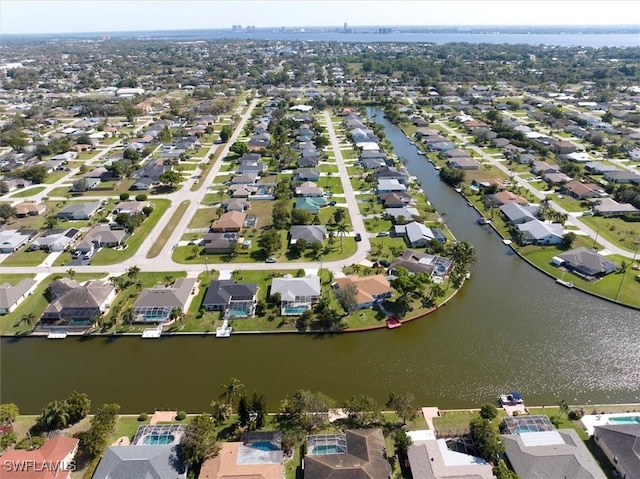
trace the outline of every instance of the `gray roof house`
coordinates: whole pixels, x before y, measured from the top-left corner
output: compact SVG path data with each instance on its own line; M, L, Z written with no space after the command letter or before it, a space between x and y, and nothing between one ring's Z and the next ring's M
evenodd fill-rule
M604 179L611 182L616 183L629 183L640 184L640 176L630 171L610 171L604 173Z
M405 225L395 225L392 232L397 236L404 236L411 247L426 247L435 237L432 230L428 227L418 222L414 221Z
M48 294L51 302L40 319L40 324L45 327L58 326L81 326L85 327L90 324L95 317L104 313L115 296L116 292L114 285L100 281L87 281L83 286L71 279L64 278L51 282L48 290Z
M292 244L296 243L300 239L304 239L309 245L315 242L323 243L324 239L328 234L325 226L313 225L292 225L290 228L290 243Z
M387 207L385 211L385 217L392 220L395 223L406 223L412 221L414 217L419 217L420 213L417 208L413 207L405 206L399 207Z
M523 244L549 245L560 244L563 240L563 225L559 223L548 223L535 219L528 222L517 225L517 228L521 234Z
M147 445L111 446L107 448L94 474L92 479L131 479L135 478L154 479L162 479L166 478L177 479L186 478L187 468L180 460L180 447L172 444L165 445Z
M71 203L57 213L57 218L61 220L89 220L102 206L101 202L97 201L96 202L80 203Z
M638 209L632 205L627 203L620 203L611 198L602 198L595 201L595 207L594 205L595 214L602 216L615 216L627 214L631 215L635 215L640 213Z
M75 250L85 253L101 247L115 247L123 244L128 232L124 230L113 230L106 224L101 224L96 226L80 241L76 245Z
M66 247L71 245L80 235L81 231L75 228L68 228L70 229L63 230L59 229L47 230L40 236L33 240L29 247L29 250L45 250L49 252L57 252L64 251Z
M501 206L500 205L500 210L509 222L514 225L525 223L537 219L536 215L539 209L537 206L525 206L514 203L507 203Z
M583 247L579 247L569 251L558 255L564 262L563 266L569 270L580 276L584 276L588 279L605 276L618 270L618 265L608 260L603 256L592 250Z
M273 278L270 293L270 295L280 294L281 302L280 307L281 311L281 315L300 315L305 311L311 309L315 303L319 300L321 293L320 278L316 275L309 275L299 278L295 278L290 275L286 275L281 278Z
M506 448L506 454L515 472L522 479L606 479L605 475L588 450L584 443L573 429L562 429L553 431L531 432L516 434L505 434L500 436Z
M377 185L377 192L380 193L399 192L403 192L407 191L407 187L395 178L389 179L384 178L378 180Z
M202 306L206 311L223 311L225 317L235 318L242 317L252 317L255 312L255 306L257 302L256 296L258 287L256 283L237 284L232 280L216 280L211 282L203 299Z
M22 280L14 286L12 286L8 283L4 283L0 284L0 314L7 314L13 311L35 288L37 286L37 282L32 279L28 278Z
M404 252L402 256L395 259L390 266L391 271L398 267L402 267L406 269L411 273L419 273L426 272L433 276L444 276L449 272L453 265L453 261L451 259L408 249Z
M173 286L167 287L161 285L157 285L152 288L143 289L133 306L135 317L134 321L141 322L165 323L170 320L172 310L177 309L184 311L196 285L197 279L193 278L181 278L176 280Z
M31 238L37 234L37 230L0 230L0 253L12 253L16 251L26 244Z
M640 424L621 424L617 425L595 426L594 431L593 438L596 443L604 453L618 473L619 477L627 479L640 479Z
M239 237L237 233L229 232L225 233L207 233L204 238L204 249L206 254L223 254L232 252L236 245L242 242L242 237Z

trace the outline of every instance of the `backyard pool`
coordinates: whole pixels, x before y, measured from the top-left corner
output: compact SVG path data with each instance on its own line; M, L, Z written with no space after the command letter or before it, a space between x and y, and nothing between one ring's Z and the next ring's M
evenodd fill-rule
M288 315L299 315L305 312L308 308L305 306L300 306L296 307L292 307L284 308L283 313L283 314Z
M266 441L258 441L260 442L255 442L251 443L250 447L254 449L257 449L263 451L276 451L280 450L277 446L270 442Z
M335 454L344 453L338 445L332 444L328 444L324 445L320 444L321 445L316 445L310 453L312 455L320 455Z
M164 445L171 444L175 441L175 437L171 434L151 434L144 437L142 441L143 445Z
M613 425L624 424L640 424L640 416L610 416L608 419L609 423Z

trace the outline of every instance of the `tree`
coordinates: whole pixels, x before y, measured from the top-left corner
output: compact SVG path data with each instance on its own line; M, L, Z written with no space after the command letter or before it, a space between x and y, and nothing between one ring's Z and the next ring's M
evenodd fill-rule
M330 142L328 138L324 136L320 135L318 135L314 140L313 142L317 149L321 150L322 149L330 144Z
M356 427L366 427L378 423L381 419L381 409L379 404L371 397L364 395L355 395L347 402L345 410L349 413L350 420L354 423Z
M32 312L30 312L22 315L19 321L20 324L24 324L26 323L29 327L33 327L34 324L36 320L36 315Z
M63 400L54 400L47 404L43 409L37 423L41 429L48 431L65 428L69 423L69 410L67 402Z
M314 256L314 258L319 258L321 255L323 251L324 247L323 243L319 241L314 241L310 246L313 252Z
M232 132L231 127L227 124L226 124L222 126L222 127L219 134L220 140L223 143L227 143L227 142L231 136Z
M394 434L394 444L397 454L405 454L408 452L408 448L413 444L411 437L408 435L407 431L403 429L398 429Z
M345 312L350 312L356 310L358 306L357 299L357 290L356 286L352 283L348 283L343 286L334 290L334 293L337 299L343 308Z
M80 442L84 449L92 456L96 456L102 453L107 445L109 437L113 434L118 415L120 408L118 404L112 403L110 404L103 404L98 407L94 416L91 421L89 430L84 433L80 436Z
M465 177L465 171L460 169L444 166L440 171L440 178L447 184L451 186L456 186L464 181Z
M251 416L250 411L248 400L245 395L241 395L238 404L237 412L238 416L238 422L240 426L245 426L249 425Z
M564 249L570 249L572 246L577 237L575 233L571 232L568 232L562 236L561 248Z
M7 203L1 203L0 206L0 217L3 221L5 224L9 219L10 218L15 218L16 216L16 211L14 207Z
M288 228L292 218L291 206L288 200L284 199L276 202L273 208L272 215L272 221L275 228L280 230Z
M215 425L221 424L231 415L231 410L229 406L225 401L219 400L213 400L210 405L212 409L212 416L214 420Z
M163 129L160 132L158 136L160 141L163 143L169 143L172 141L173 137L172 133L168 126L169 125L165 125Z
M206 459L215 456L219 450L219 446L217 442L217 435L215 422L211 414L203 413L193 418L190 424L186 426L184 434L182 438L183 454L184 461L191 467L199 465Z
M184 178L178 171L169 170L162 173L159 177L160 182L167 184L172 188L174 188L184 181Z
M386 407L393 409L402 420L404 426L408 421L412 421L416 417L417 413L415 406L413 404L414 396L408 393L396 394L392 392L389 396Z
M493 468L493 473L497 479L519 479L519 476L514 472L510 470L503 459L500 459L497 464Z
M73 268L69 268L66 272L69 277L69 278L73 280L75 278L76 272Z
M303 255L307 248L307 243L306 239L302 238L298 239L296 242L291 245L290 248L291 253L298 257L299 257Z
M328 411L333 405L333 400L324 394L319 392L315 393L307 390L297 390L291 398L285 398L281 403L280 412L276 419L283 430L298 432L308 433L314 430L323 428L328 419Z
M244 142L236 141L229 149L229 151L238 155L238 156L242 156L248 152L248 147L246 143Z
M132 163L136 163L141 160L140 159L140 155L138 151L134 148L128 147L130 148L126 148L123 152L123 159L126 160L131 161Z
M342 222L336 225L336 230L338 233L340 237L340 241L341 251L343 250L343 242L344 236L345 236L348 229L346 223Z
M235 399L239 396L240 392L244 387L240 380L234 377L231 377L229 383L221 385L223 390L222 396L226 401L231 407L235 403Z
M492 420L497 417L498 412L496 408L496 407L491 404L486 404L481 407L480 412L480 417L483 419L488 420Z
M264 394L254 392L252 397L251 404L251 410L255 418L255 425L256 429L260 429L264 427L265 419L267 413L266 404L266 400Z
M69 416L69 422L72 424L76 423L83 419L90 411L91 401L85 393L80 393L74 390L66 400L68 406Z
M312 224L313 220L313 216L310 212L303 209L297 208L293 208L291 211L291 224L296 225L308 225Z
M258 244L264 251L266 256L270 257L274 252L279 251L282 247L282 240L280 235L277 230L271 229L263 232L258 240Z
M139 267L134 265L127 269L126 274L126 276L132 280L132 281L136 281L138 280L140 276L141 270Z
M569 406L565 399L561 399L563 400L558 401L559 412L561 416L566 418L568 414L569 410Z
M493 463L498 457L498 455L504 452L504 446L500 443L499 434L497 428L493 422L477 417L470 422L470 434L476 446L476 449L479 455L488 461Z
M343 208L337 208L333 214L333 218L335 223L338 224L342 222L346 219L346 210Z
M8 423L9 424L13 423L19 414L19 409L17 405L13 403L5 403L0 405L0 424L4 424Z

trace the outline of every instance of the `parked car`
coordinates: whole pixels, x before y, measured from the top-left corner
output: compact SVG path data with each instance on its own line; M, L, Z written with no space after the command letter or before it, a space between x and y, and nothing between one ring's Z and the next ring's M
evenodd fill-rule
M272 257L265 259L266 264L267 263L276 263L276 259Z
M94 254L94 250L91 250L89 251L85 254L84 259L90 259Z
M355 241L358 242L362 240L361 234L360 233L356 233L355 237Z
M384 237L389 236L389 232L380 232L376 234L378 235L376 236L380 237Z
M328 206L334 206L336 205L336 201L330 201L329 203L328 201Z

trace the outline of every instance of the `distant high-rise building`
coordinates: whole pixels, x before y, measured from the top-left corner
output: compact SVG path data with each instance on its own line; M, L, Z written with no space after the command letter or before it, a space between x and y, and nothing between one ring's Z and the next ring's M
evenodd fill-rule
M344 25L343 30L346 31L347 31L348 27L348 26L347 22L344 22Z
M242 30L242 26L240 25L232 25L232 31L237 32L237 31L241 31Z

